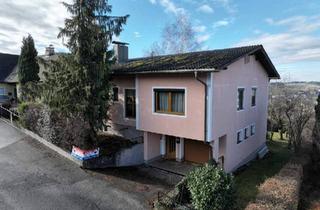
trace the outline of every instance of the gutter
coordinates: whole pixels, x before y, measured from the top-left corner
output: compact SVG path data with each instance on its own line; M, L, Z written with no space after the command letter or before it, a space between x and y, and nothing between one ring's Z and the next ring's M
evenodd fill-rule
M117 70L117 69L115 70L111 70L110 74L114 75L118 75L139 74L151 74L168 73L192 73L196 70L192 69L188 69L172 70L173 69L166 70L162 70L144 71L138 71L140 72L132 71L125 71L123 72ZM206 69L198 69L197 72L210 72L219 71L213 68L208 68Z
M194 75L196 80L200 82L204 87L205 91L205 108L204 106L205 112L204 127L204 143L207 143L207 94L208 96L207 91L207 83L198 78L198 71L194 71Z

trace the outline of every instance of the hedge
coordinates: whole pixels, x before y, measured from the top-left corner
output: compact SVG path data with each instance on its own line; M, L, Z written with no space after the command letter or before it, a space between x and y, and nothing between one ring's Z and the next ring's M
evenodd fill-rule
M94 146L90 141L90 137L89 126L80 116L76 116L72 119L63 117L64 116L44 105L39 103L23 103L19 106L18 110L21 116L20 121L21 126L32 131L48 141L70 152L73 145L86 149Z
M275 209L292 210L297 209L299 200L299 194L303 173L303 168L301 164L289 163L283 167L277 175L266 180L259 188L259 192L256 198L255 202L250 203L246 208L246 210L271 210Z

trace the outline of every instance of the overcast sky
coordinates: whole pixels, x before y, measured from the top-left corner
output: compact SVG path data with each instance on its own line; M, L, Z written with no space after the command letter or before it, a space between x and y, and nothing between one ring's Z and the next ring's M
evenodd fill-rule
M121 15L130 14L130 18L124 31L118 39L130 43L130 57L142 57L151 44L160 39L161 31L165 24L173 20L178 14L184 14L190 18L199 43L201 43L203 50L255 44L263 44L282 77L292 80L320 81L320 4L318 0L216 0L109 0L113 7L113 15ZM29 33L34 37L39 54L43 54L45 45L53 44L57 51L66 51L61 40L56 38L59 31L58 27L63 26L64 19L68 16L66 9L60 4L61 0L16 0L12 1L0 0L0 52L20 54L21 38Z

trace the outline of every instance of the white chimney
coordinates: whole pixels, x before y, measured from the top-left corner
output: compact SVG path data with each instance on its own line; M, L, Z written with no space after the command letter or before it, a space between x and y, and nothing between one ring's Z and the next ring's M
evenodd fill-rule
M45 56L51 56L55 54L54 46L51 44L49 46L45 48Z
M128 46L126 46L130 44L122 42L115 41L111 42L114 44L114 50L115 58L117 59L117 63L124 63L128 61Z

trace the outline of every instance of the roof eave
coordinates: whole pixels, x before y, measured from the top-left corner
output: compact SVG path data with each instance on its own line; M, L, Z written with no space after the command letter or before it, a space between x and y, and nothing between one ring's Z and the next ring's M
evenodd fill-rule
M270 68L267 68L272 70L272 72L273 73L269 74L269 78L272 79L279 79L281 78L278 72L272 62L268 55L263 47L264 46L261 46L260 51L263 55L264 60L268 66ZM270 76L271 75L273 76Z
M111 74L116 75L125 75L130 74L128 75L137 74L151 74L164 73L168 74L175 73L191 73L195 71L200 72L211 72L218 71L217 69L213 68L208 68L204 69L189 69L171 70L161 70L145 71L141 71L137 72L131 71L124 72L118 71L111 72Z

